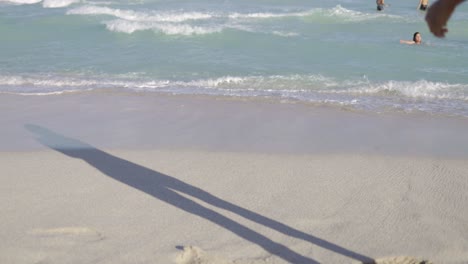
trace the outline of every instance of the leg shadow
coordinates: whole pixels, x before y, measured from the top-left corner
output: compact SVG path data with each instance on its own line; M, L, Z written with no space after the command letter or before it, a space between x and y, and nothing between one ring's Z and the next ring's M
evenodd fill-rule
M88 144L72 138L68 138L37 125L27 124L25 128L36 135L38 140L41 144L71 157L81 159L108 176L127 185L139 190L189 213L196 215L214 223L249 241L258 245L268 252L277 256L291 263L318 263L317 261L301 255L281 244L277 243L255 231L236 222L177 193L180 192L191 196L217 207L237 214L247 219L275 230L289 236L304 240L331 251L365 263L374 263L374 259L349 250L327 241L295 229L284 224L221 199L201 189L169 176L128 161L117 157L96 148Z

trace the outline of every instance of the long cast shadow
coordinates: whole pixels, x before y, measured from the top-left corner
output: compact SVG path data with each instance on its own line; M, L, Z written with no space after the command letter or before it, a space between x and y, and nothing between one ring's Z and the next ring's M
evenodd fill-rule
M331 251L365 263L374 263L373 259L322 239L303 232L279 222L221 199L201 189L169 176L128 161L109 154L81 141L63 136L37 125L27 124L25 128L36 135L39 142L44 145L68 156L81 159L108 176L127 185L139 190L189 213L196 215L214 223L249 241L258 245L268 252L277 256L291 263L319 263L313 259L303 256L283 245L275 242L259 233L232 220L177 193L180 192L194 197L219 208L230 211L252 221L265 226L289 236L304 240Z

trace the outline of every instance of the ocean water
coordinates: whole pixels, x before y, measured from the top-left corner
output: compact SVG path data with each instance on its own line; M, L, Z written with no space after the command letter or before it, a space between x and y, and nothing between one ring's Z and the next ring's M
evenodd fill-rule
M110 94L114 92L192 94L213 96L260 97L342 107L375 112L421 112L430 114L468 117L468 4L461 5L450 20L448 37L439 40L430 34L424 20L424 13L415 9L418 1L397 0L387 1L391 5L382 12L376 12L375 1L363 0L234 0L7 0L0 0L0 94L18 94L28 96L60 96L64 94L106 92ZM424 45L416 46L399 44L399 39L411 39L415 31L421 32Z

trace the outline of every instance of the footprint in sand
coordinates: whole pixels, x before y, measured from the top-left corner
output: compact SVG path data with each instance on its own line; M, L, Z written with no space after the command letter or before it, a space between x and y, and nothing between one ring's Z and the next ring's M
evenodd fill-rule
M215 256L211 256L201 249L201 248L193 246L187 246L183 247L179 246L177 248L182 250L182 251L176 258L175 263L178 264L233 264L233 262L227 261Z
M61 245L66 245L96 242L100 241L104 239L103 235L97 231L87 227L58 227L60 228L38 229L33 229L28 233L42 240L47 241L54 244Z
M27 259L24 263L68 263L72 262L81 263L91 263L95 262L94 255L89 253L95 252L95 248L97 248L94 244L106 239L100 232L87 227L58 227L56 228L38 228L30 230L26 233L29 237L27 244L23 245L20 255Z

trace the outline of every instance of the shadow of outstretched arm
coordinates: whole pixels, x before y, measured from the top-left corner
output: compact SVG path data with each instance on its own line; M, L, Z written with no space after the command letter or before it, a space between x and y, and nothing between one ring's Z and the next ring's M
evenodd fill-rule
M319 263L313 259L303 256L283 245L275 242L259 233L232 220L181 195L177 191L191 196L217 207L237 214L247 219L287 235L304 240L331 251L365 263L374 263L374 260L366 256L356 253L332 243L295 229L284 224L221 199L199 188L195 187L177 179L109 154L81 141L63 136L40 126L28 124L25 128L34 133L41 144L71 157L81 159L108 176L127 185L139 190L169 204L187 212L196 215L214 223L247 240L258 245L268 252L281 258L291 263Z

